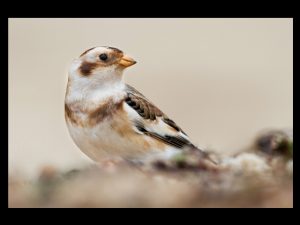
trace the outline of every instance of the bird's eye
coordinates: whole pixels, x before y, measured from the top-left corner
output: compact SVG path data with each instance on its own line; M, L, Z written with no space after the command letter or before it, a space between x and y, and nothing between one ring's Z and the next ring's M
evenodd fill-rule
M108 57L107 54L103 54L105 53L101 54L100 53L99 57L102 61L106 61Z

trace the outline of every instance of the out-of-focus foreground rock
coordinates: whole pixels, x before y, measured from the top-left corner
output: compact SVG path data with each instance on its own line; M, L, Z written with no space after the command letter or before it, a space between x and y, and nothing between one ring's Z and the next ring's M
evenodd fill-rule
M100 165L92 165L87 168L63 172L58 171L50 166L45 166L36 181L25 181L20 177L10 177L9 184L9 207L293 207L293 143L292 132L278 131L268 131L258 136L251 148L233 156L223 156L210 153L209 159L200 154L187 150L169 160L153 160L138 164L131 164L127 162L107 163ZM210 159L218 163L212 163Z

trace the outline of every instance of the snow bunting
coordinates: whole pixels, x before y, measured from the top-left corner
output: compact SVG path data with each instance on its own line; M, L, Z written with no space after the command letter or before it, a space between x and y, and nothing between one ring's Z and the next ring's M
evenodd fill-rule
M68 81L65 99L65 117L69 132L76 145L87 155L92 159L97 162L101 161L105 158L116 157L120 157L124 159L130 159L139 158L154 153L168 153L177 152L186 147L196 148L191 142L186 134L174 121L169 118L158 108L142 94L134 88L123 82L123 73L124 69L135 64L135 60L124 54L121 50L111 47L94 47L83 52L78 58L73 61L69 71Z

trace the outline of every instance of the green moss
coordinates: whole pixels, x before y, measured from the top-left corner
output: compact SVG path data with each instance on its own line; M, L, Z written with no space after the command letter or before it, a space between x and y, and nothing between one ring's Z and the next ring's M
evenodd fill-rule
M293 157L293 141L289 141L288 144L288 150L290 157L294 158Z

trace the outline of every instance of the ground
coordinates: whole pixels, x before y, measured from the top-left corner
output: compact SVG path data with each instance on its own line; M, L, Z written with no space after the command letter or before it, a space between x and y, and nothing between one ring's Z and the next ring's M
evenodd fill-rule
M233 155L224 156L208 151L209 155L204 155L187 148L182 153L167 160L155 159L141 163L131 163L126 161L114 162L107 162L65 172L58 171L54 168L48 166L42 169L40 176L36 181L26 181L19 177L10 177L9 184L9 207L289 207L293 207L293 141L291 132L279 131L269 131L258 136L252 147Z

